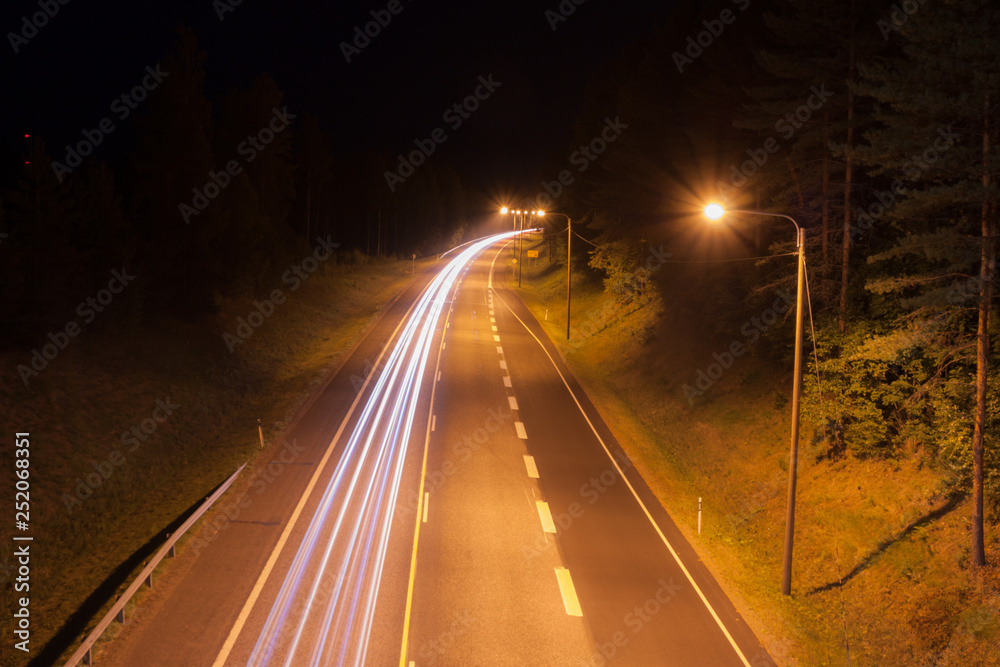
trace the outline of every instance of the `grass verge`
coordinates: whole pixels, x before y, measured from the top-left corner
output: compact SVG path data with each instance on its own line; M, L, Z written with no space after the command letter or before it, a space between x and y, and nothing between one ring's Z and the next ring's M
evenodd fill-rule
M918 450L901 460L821 459L804 420L800 449L792 597L780 595L788 468L790 373L776 373L750 354L737 358L703 395L688 401L684 391L731 341L699 339L700 332L710 328L695 315L672 312L669 301L663 316L650 309L622 309L596 281L574 277L572 338L566 342L565 269L550 267L544 259L538 267L526 269L520 296L540 322L652 489L777 662L783 665L1000 665L1000 569L994 564L975 578L968 572L970 502L951 493L948 475ZM988 528L987 557L995 562L1000 554L995 525ZM696 530L698 497L704 500L702 535Z
M0 353L4 374L0 386L0 412L9 432L31 431L31 446L31 653L21 656L5 649L2 664L49 664L67 658L66 648L95 623L157 548L161 531L199 502L241 464L260 453L257 419L261 419L266 440L275 436L387 304L413 280L409 260L361 265L326 264L255 327L244 329L239 343L225 343L223 333L237 334L237 321L255 311L255 295L223 302L220 313L209 321L186 323L170 320L123 331L112 326L83 332L26 387L13 369L30 360L30 350ZM7 610L15 605L11 582L17 574L7 526L0 542L0 601ZM0 450L0 465L13 490L13 446ZM12 637L12 617L6 613L0 625L4 637Z

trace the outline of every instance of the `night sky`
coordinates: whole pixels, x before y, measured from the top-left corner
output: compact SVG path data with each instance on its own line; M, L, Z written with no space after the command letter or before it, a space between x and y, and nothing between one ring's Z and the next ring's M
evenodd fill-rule
M22 17L39 11L38 0L6 2L0 20L5 36L3 51L3 143L9 177L11 161L22 155L24 131L42 135L52 158L108 114L111 102L140 82L147 66L155 66L172 49L178 24L192 26L207 57L206 92L211 100L232 86L245 87L257 74L268 72L284 92L290 113L308 111L320 119L338 154L381 153L396 155L441 126L449 136L440 153L485 190L532 188L546 154L564 153L590 77L628 46L652 35L674 3L562 2L574 11L553 29L546 11L558 12L559 3L428 3L400 0L398 14L386 14L388 2L328 3L299 1L276 3L244 1L234 7L222 0L190 2L71 2L58 6L58 13L14 54L9 33L22 31ZM456 131L448 127L441 114L474 91L480 76L490 77L501 85ZM392 18L348 63L340 43L354 41L356 28L373 21L372 11ZM113 163L129 146L127 121L98 148L97 156Z

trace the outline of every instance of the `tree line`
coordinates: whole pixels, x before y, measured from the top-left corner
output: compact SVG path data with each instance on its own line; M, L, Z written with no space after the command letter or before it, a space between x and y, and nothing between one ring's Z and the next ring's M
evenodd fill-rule
M209 100L204 88L212 66L191 28L179 27L174 48L145 77L142 102L115 100L118 110L67 148L46 146L44 132L25 138L25 153L11 181L0 185L0 229L4 233L0 269L1 345L30 346L74 316L75 304L107 282L109 271L126 267L136 280L117 300L112 318L119 324L144 322L158 316L196 319L214 314L225 296L264 287L292 261L314 246L318 237L340 244L340 262L367 256L421 256L436 252L464 233L468 218L468 186L442 155L424 165L391 193L383 182L382 173L393 166L390 155L374 150L359 155L338 150L336 139L309 110L290 107L277 83L267 74L259 74L244 88L233 87ZM108 158L95 148L116 124L129 125L128 146Z
M594 79L572 145L586 140L595 119L618 113L631 128L558 203L600 248L582 249L574 261L589 264L607 277L640 269L648 236L671 237L670 250L696 253L701 206L713 200L732 208L788 214L806 229L806 251L821 384L817 392L814 363L808 369L805 417L815 419L829 456L897 457L918 447L933 452L954 475L955 487L973 498L971 563L984 565L984 507L1000 510L1000 458L995 449L1000 383L994 370L997 323L993 309L996 272L998 125L1000 118L1000 44L990 32L1000 19L1000 8L985 0L943 0L935 3L777 0L755 15L741 14L695 58L676 60L697 17L714 15L711 8L681 7L652 39L628 51ZM667 310L695 297L704 322L738 322L757 310L774 288L794 289L794 236L786 222L762 223L757 218L733 223L738 254L772 256L759 262L697 268L705 277L698 295L667 295ZM791 327L785 327L754 352L787 369L792 346ZM609 289L636 289L611 279Z

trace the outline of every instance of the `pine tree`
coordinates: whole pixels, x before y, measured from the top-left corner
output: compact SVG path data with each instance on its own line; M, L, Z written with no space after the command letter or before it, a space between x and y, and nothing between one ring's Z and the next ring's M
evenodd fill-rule
M947 348L954 364L973 366L975 375L971 443L973 504L972 560L975 567L986 564L983 536L984 460L991 309L995 268L997 197L996 173L1000 165L1000 155L995 147L996 126L1000 116L996 102L1000 97L1000 45L992 33L1000 17L1000 9L987 0L944 0L923 5L911 16L898 11L891 18L890 38L900 40L903 57L860 68L870 93L882 106L877 118L884 126L865 135L870 144L863 156L873 174L894 178L891 193L884 196L882 216L903 232L895 247L871 258L895 270L868 284L871 291L897 295L909 313L914 343L899 350L925 348L920 341L930 337ZM960 370L950 365L939 372L959 376ZM971 343L977 351L974 358L965 353Z
M304 113L296 129L295 139L296 189L297 198L296 207L298 221L294 228L302 231L307 241L311 243L317 234L332 234L335 241L339 238L334 230L329 227L334 200L332 191L335 186L334 158L331 151L330 138L323 130L315 117L308 113Z
M209 175L216 167L211 145L211 106L203 92L205 55L198 49L194 33L190 28L180 27L174 52L164 59L162 69L168 75L136 114L135 121L139 134L131 162L132 198L127 209L134 220L140 240L139 262L150 289L150 296L158 308L184 316L195 316L214 311L214 295L224 281L216 263L221 213L218 188Z
M6 232L8 236L4 241L6 259L2 264L2 304L6 338L23 344L30 343L47 328L63 325L73 314L72 309L80 295L67 287L78 285L73 274L78 262L77 252L72 243L71 225L76 212L70 193L69 180L61 184L56 178L42 140L35 135L23 160L15 188L6 195Z
M225 170L227 164L236 163L238 170L213 205L218 219L218 254L225 277L252 290L266 287L272 281L272 274L292 260L283 251L286 239L293 233L292 213L295 194L295 168L292 148L299 119L293 109L285 109L282 100L283 94L271 77L264 75L254 79L246 89L231 89L216 102L212 138L217 172Z
M796 218L804 227L820 229L807 235L807 243L819 251L818 276L822 280L813 285L822 301L835 303L841 333L847 325L851 276L851 212L857 189L854 147L865 102L855 95L856 64L881 52L886 46L873 27L882 10L876 5L828 0L818 3L807 0L786 0L764 17L777 45L758 51L758 62L771 78L767 83L747 89L757 103L748 107L738 125L775 138L779 149L750 181L750 185L764 191L764 199ZM839 238L840 262L834 260L833 249ZM839 265L839 280L834 279L834 272ZM838 227L833 217L839 215L841 221Z

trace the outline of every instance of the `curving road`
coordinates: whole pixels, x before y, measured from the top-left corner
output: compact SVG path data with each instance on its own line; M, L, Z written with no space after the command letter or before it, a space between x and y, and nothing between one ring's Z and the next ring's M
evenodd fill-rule
M506 233L462 247L398 299L292 429L287 442L262 463L222 510L223 521L209 522L98 662L102 664L265 665L710 665L764 666L774 664L649 490L533 318L505 285Z

